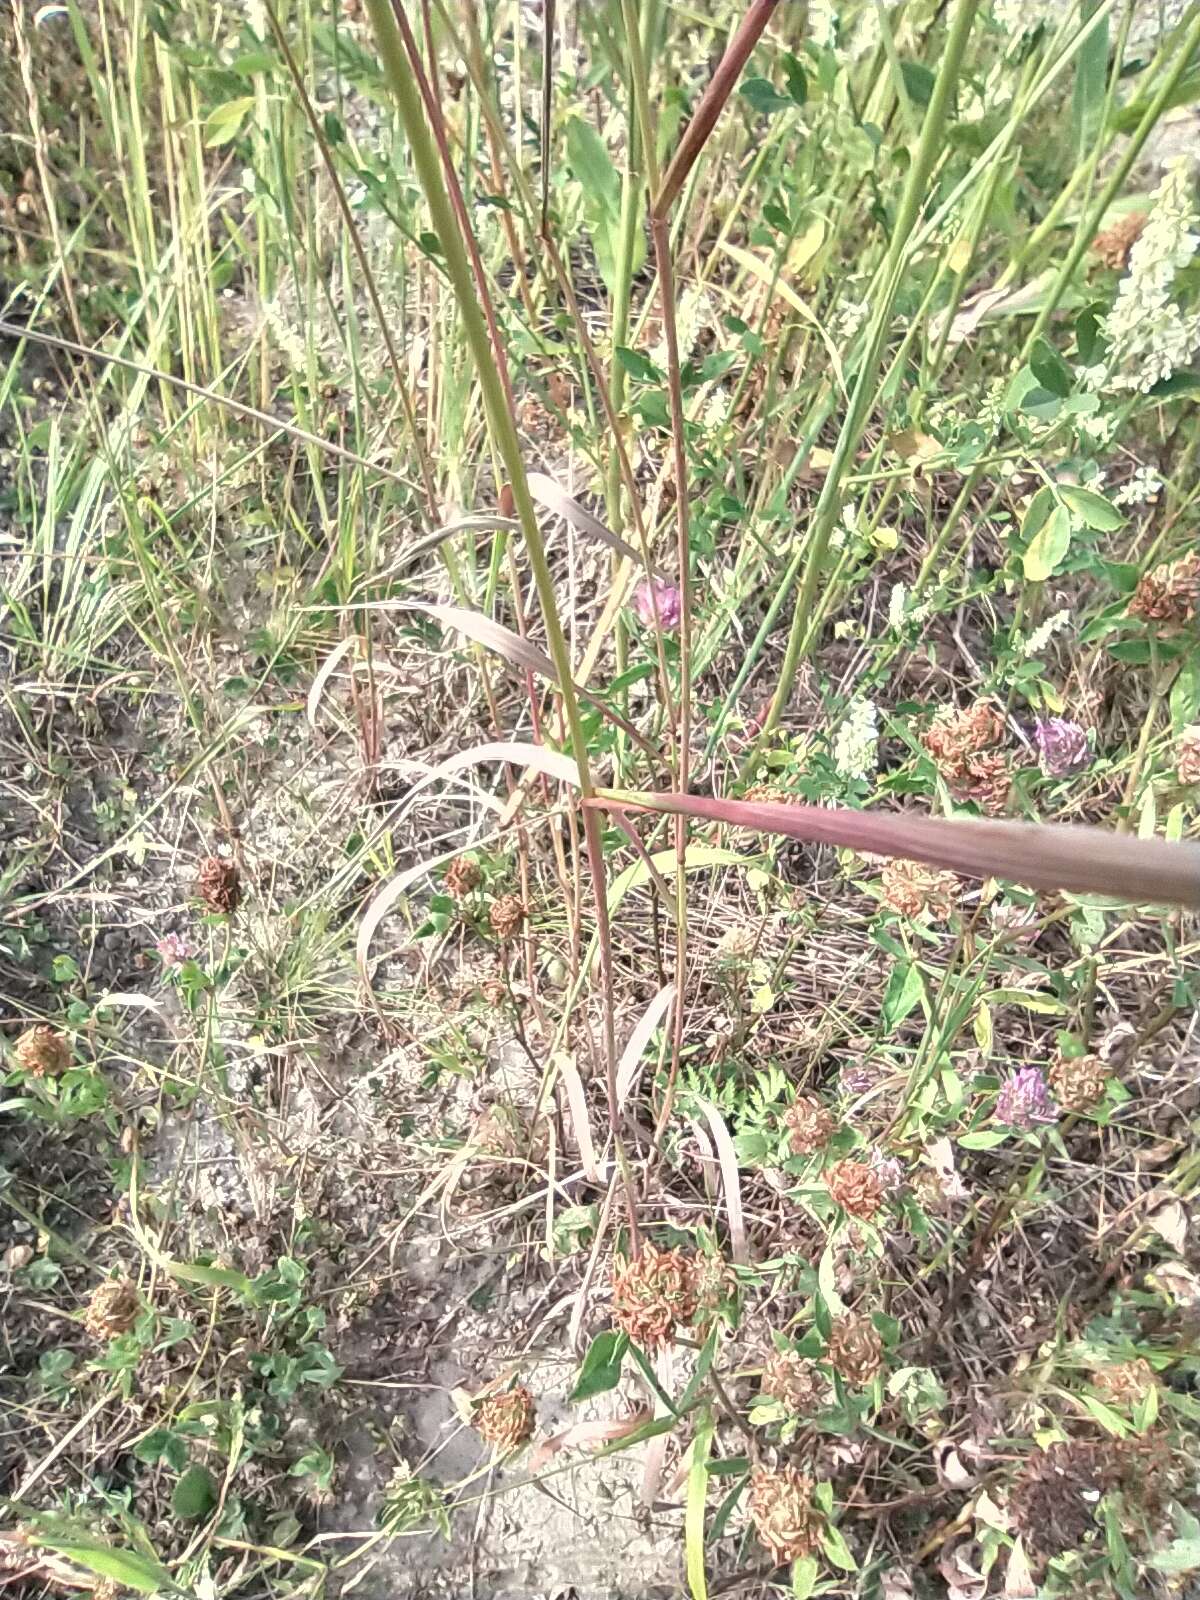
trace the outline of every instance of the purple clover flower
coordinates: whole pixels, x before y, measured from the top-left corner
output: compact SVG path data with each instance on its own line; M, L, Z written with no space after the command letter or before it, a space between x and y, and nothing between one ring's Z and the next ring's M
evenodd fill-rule
M649 628L655 626L657 609L657 624L664 631L672 631L679 627L682 614L682 595L679 587L664 580L652 579L639 584L634 596L633 607L640 621Z
M1050 777L1062 777L1082 769L1091 761L1091 751L1085 729L1079 724L1067 718L1053 716L1048 718L1037 718L1034 728L1034 735L1043 771Z
M1028 1066L1019 1069L1007 1078L997 1096L994 1112L996 1119L1015 1128L1027 1130L1037 1126L1056 1122L1058 1109L1050 1093L1046 1078L1040 1067Z
M869 1067L857 1062L848 1062L842 1066L839 1075L839 1086L842 1093L851 1096L857 1096L866 1092L875 1086L878 1080L875 1072Z
M879 1181L885 1195L895 1195L905 1182L905 1166L896 1156L890 1156L880 1147L874 1146L869 1159L869 1164Z
M189 940L184 936L176 932L169 932L156 943L156 950L166 970L177 967L192 956L193 949Z

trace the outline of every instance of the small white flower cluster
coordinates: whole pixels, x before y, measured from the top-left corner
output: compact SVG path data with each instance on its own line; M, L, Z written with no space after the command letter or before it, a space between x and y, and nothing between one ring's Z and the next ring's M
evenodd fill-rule
M1006 385L1003 380L994 380L979 402L975 420L989 437L994 437L1001 427L1004 418Z
M681 365L686 362L692 354L700 334L707 327L712 327L716 319L711 300L703 288L688 284L680 297L676 317L676 331ZM661 371L666 372L669 363L665 334L650 352L650 358Z
M1076 421L1076 429L1081 441L1093 448L1105 448L1112 440L1117 428L1117 419L1101 412L1091 416L1079 416ZM1104 369L1100 368L1102 376Z
M1111 497L1114 505L1132 507L1154 503L1163 486L1163 480L1152 468L1139 466L1126 483L1114 491Z
M810 0L808 15L809 43L816 49L831 49L836 45L837 25L837 8L826 0Z
M866 319L869 307L865 300L847 300L835 309L829 322L830 337L836 346L844 350L859 331Z
M1178 273L1189 264L1200 246L1200 217L1197 213L1194 189L1195 166L1190 158L1184 156L1170 166L1154 195L1152 208L1142 233L1131 249L1128 271L1122 279L1114 303L1103 324L1117 388L1146 392L1187 362L1200 344L1200 310L1184 310L1173 297Z
M716 432L726 424L729 418L732 395L723 387L714 387L713 391L705 401L701 418L704 428L709 432Z
M838 728L834 743L834 762L839 775L848 778L866 778L878 768L878 710L874 703L863 698L857 698L851 702L845 718Z
M1039 625L1026 639L1021 647L1021 654L1028 659L1038 656L1053 636L1069 624L1071 617L1069 610L1063 609L1053 614Z

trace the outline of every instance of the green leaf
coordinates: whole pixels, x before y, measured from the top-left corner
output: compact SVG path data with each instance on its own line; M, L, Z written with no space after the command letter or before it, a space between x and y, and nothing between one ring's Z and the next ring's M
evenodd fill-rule
M707 1376L715 1357L721 1326L719 1320L714 1321L696 1363L695 1369L679 1400L677 1410L682 1414L686 1413L691 1406Z
M1114 531L1123 525L1125 519L1106 497L1092 490L1072 485L1061 485L1058 490L1062 500L1083 524L1099 531Z
M970 1150L985 1150L994 1148L1004 1142L1009 1137L1008 1133L997 1130L978 1130L962 1134L956 1141L959 1147Z
M614 292L616 281L616 266L620 242L620 178L603 141L591 124L576 115L568 119L566 130L566 154L568 168L583 189L585 214L591 234L600 273L610 293ZM645 244L643 234L636 234L632 268L635 273L644 260Z
M172 1509L175 1515L186 1520L193 1520L204 1515L215 1505L217 1497L215 1484L209 1471L198 1463L187 1469L178 1480L172 1494Z
M1072 107L1072 121L1076 159L1081 161L1098 135L1106 100L1108 73L1109 40L1108 21L1106 16L1097 25L1083 44L1076 59ZM1099 8L1099 0L1080 0L1080 22L1087 22Z
M663 375L652 361L642 353L623 346L617 346L615 353L620 364L630 376L637 380L657 384L663 383Z
M116 1548L83 1536L60 1536L38 1532L30 1534L36 1546L49 1549L91 1572L111 1580L120 1587L131 1589L144 1595L174 1588L169 1571L155 1559L132 1551Z
M984 998L996 1005L1014 1004L1035 1013L1051 1015L1062 1014L1066 1009L1065 1003L1051 995L1017 989L998 988L988 993Z
M1064 505L1057 505L1027 547L1021 562L1025 578L1030 581L1043 581L1054 573L1069 551L1072 528L1070 514Z
M790 96L795 103L802 106L806 104L808 95L807 77L803 67L795 55L785 51L782 57L782 64Z
M628 1347L628 1337L620 1330L606 1330L594 1339L583 1360L578 1379L570 1397L571 1402L578 1402L613 1389L619 1383L624 1356Z
M572 116L567 120L566 135L567 160L570 171L580 184L588 202L618 214L620 203L620 179L603 140L592 125L578 116Z
M1200 1569L1200 1537L1177 1539L1164 1549L1151 1557L1149 1564L1157 1571L1170 1574L1187 1573Z
M929 104L936 81L935 73L922 63L902 60L900 66L905 88L910 99L917 106L924 107Z
M836 1317L845 1310L844 1304L837 1291L835 1281L835 1260L832 1239L826 1245L819 1262L817 1275L819 1292L830 1315Z
M795 1558L792 1568L792 1594L795 1600L808 1600L813 1593L819 1575L820 1567L815 1557L808 1555Z
M205 122L205 146L211 148L222 146L236 138L246 118L256 103L256 96L241 96L216 107L209 115Z
M712 1411L706 1407L701 1413L691 1448L685 1516L686 1565L690 1592L694 1600L707 1600L704 1530L708 1475L707 1464L715 1429Z
M821 1541L824 1552L831 1564L845 1571L857 1571L857 1562L846 1543L840 1531L832 1524L828 1524L822 1534Z
M924 990L923 980L918 964L911 962L899 962L894 965L884 998L882 1012L885 1025L889 1028L894 1028L910 1014L921 1000Z
M1081 1396L1084 1406L1104 1430L1118 1438L1126 1438L1130 1432L1130 1427L1117 1412L1093 1396Z
M757 113L768 115L780 110L793 108L796 102L792 96L780 94L765 77L751 77L740 86L739 93Z
M1172 686L1169 699L1170 716L1173 730L1177 734L1190 724L1200 720L1200 656L1193 654L1184 662Z

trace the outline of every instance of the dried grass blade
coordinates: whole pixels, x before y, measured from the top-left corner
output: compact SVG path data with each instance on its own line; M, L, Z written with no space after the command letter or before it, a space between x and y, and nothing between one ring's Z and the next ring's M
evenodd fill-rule
M697 1100L698 1105L705 1115L711 1131L720 1169L728 1216L732 1258L736 1265L749 1265L737 1156L728 1128L718 1110L707 1101Z
M317 673L310 688L306 704L306 713L310 726L316 728L318 707L325 688L334 671L345 656L360 640L360 635L351 634L341 640L325 659Z
M618 1062L616 1084L618 1108L622 1106L635 1085L641 1069L644 1052L658 1026L665 1022L676 994L676 984L667 984L653 997L633 1030Z
M596 541L633 562L640 568L643 564L639 552L617 535L565 491L551 478L535 472L528 474L529 489L534 498L543 508L563 517L581 534Z
M468 608L431 603L409 602L409 608L427 613L445 626L459 631L475 642L499 655L521 670L531 671L552 683L557 682L555 671L549 656L535 645L512 630L481 613Z
M582 1169L590 1182L601 1183L598 1160L591 1132L585 1090L573 1053L563 1051L555 1054L552 1062L562 1078L570 1109L572 1123L579 1149Z
M588 1445L613 1443L638 1430L653 1418L649 1409L643 1409L626 1418L610 1422L596 1421L576 1423L561 1432L539 1442L531 1454L528 1465L531 1472L536 1471L563 1449Z
M438 780L469 766L485 761L501 761L532 768L553 779L579 787L578 770L571 758L546 748L517 741L496 741L469 748L449 758L434 768L410 791L406 804L410 804L417 793ZM370 984L368 960L371 942L380 923L412 883L438 865L461 853L458 848L429 860L424 860L400 873L379 890L366 909L359 927L356 943L356 961L363 983Z
M694 816L720 823L883 855L914 859L977 878L1000 877L1034 888L1107 896L1137 903L1200 907L1200 845L1114 834L1098 827L976 819L952 820L905 814L882 814L772 802L748 802L674 793L650 796L616 792L590 802Z

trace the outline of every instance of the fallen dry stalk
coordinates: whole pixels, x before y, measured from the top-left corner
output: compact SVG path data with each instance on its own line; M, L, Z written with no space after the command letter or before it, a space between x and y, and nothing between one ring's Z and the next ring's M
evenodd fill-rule
M1200 908L1200 845L1116 835L1098 827L969 819L952 820L901 813L883 814L773 802L750 802L675 793L641 794L603 790L584 804L691 816L723 824L886 856L913 859L978 878L999 877L1036 889L1098 894L1132 902Z

